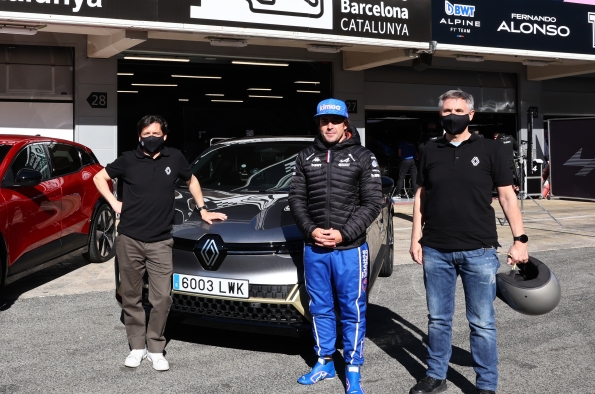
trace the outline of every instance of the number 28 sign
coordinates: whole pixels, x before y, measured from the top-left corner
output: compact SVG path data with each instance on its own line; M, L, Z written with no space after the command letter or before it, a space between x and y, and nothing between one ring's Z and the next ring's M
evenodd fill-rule
M92 108L107 108L107 92L92 92L87 99L87 101Z

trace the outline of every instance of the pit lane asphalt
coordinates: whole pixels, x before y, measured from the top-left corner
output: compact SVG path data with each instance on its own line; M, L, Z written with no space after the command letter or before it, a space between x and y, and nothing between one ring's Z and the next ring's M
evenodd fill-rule
M110 291L14 299L11 295L23 293L31 287L25 279L9 286L0 304L0 393L134 393L139 392L162 393L343 393L343 367L340 357L336 357L340 378L321 382L312 387L300 386L295 379L316 360L309 344L292 338L274 337L198 328L191 326L169 326L166 333L169 340L166 349L171 368L169 372L155 372L146 360L138 369L128 369L122 365L128 351L124 328L119 319L120 311ZM531 317L517 314L499 300L495 300L500 354L500 393L595 393L594 367L595 351L595 274L593 267L595 247L536 252L532 254L545 262L556 274L562 286L562 300L557 309L545 316ZM363 370L363 385L367 393L407 393L416 380L424 376L424 367L427 316L421 267L413 264L396 265L392 278L379 278L370 298L366 347L366 364ZM453 353L448 374L448 393L473 393L475 380L468 343L469 331L465 317L463 292L459 281L453 330Z

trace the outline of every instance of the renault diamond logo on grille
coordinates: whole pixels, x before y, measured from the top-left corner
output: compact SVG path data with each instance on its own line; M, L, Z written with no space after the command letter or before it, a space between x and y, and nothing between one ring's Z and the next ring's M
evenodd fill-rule
M202 237L196 244L194 249L194 253L201 265L204 269L213 271L218 269L225 258L227 253L222 240L220 236L208 234Z
M219 254L219 251L215 242L212 238L206 242L201 251L201 253L203 260L207 266L212 267L214 264Z

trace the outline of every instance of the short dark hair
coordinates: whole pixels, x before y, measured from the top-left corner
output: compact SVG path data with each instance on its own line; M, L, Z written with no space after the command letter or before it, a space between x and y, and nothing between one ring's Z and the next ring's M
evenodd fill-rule
M162 132L166 135L169 131L168 128L168 124L165 119L160 116L156 115L147 115L142 118L137 124L137 132L139 136L144 129L154 123L160 124Z

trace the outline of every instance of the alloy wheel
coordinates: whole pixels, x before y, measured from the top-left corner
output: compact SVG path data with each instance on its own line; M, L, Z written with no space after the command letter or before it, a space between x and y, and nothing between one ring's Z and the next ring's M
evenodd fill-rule
M95 238L96 248L102 258L110 254L114 246L116 234L115 223L115 218L108 209L100 213L97 223Z

